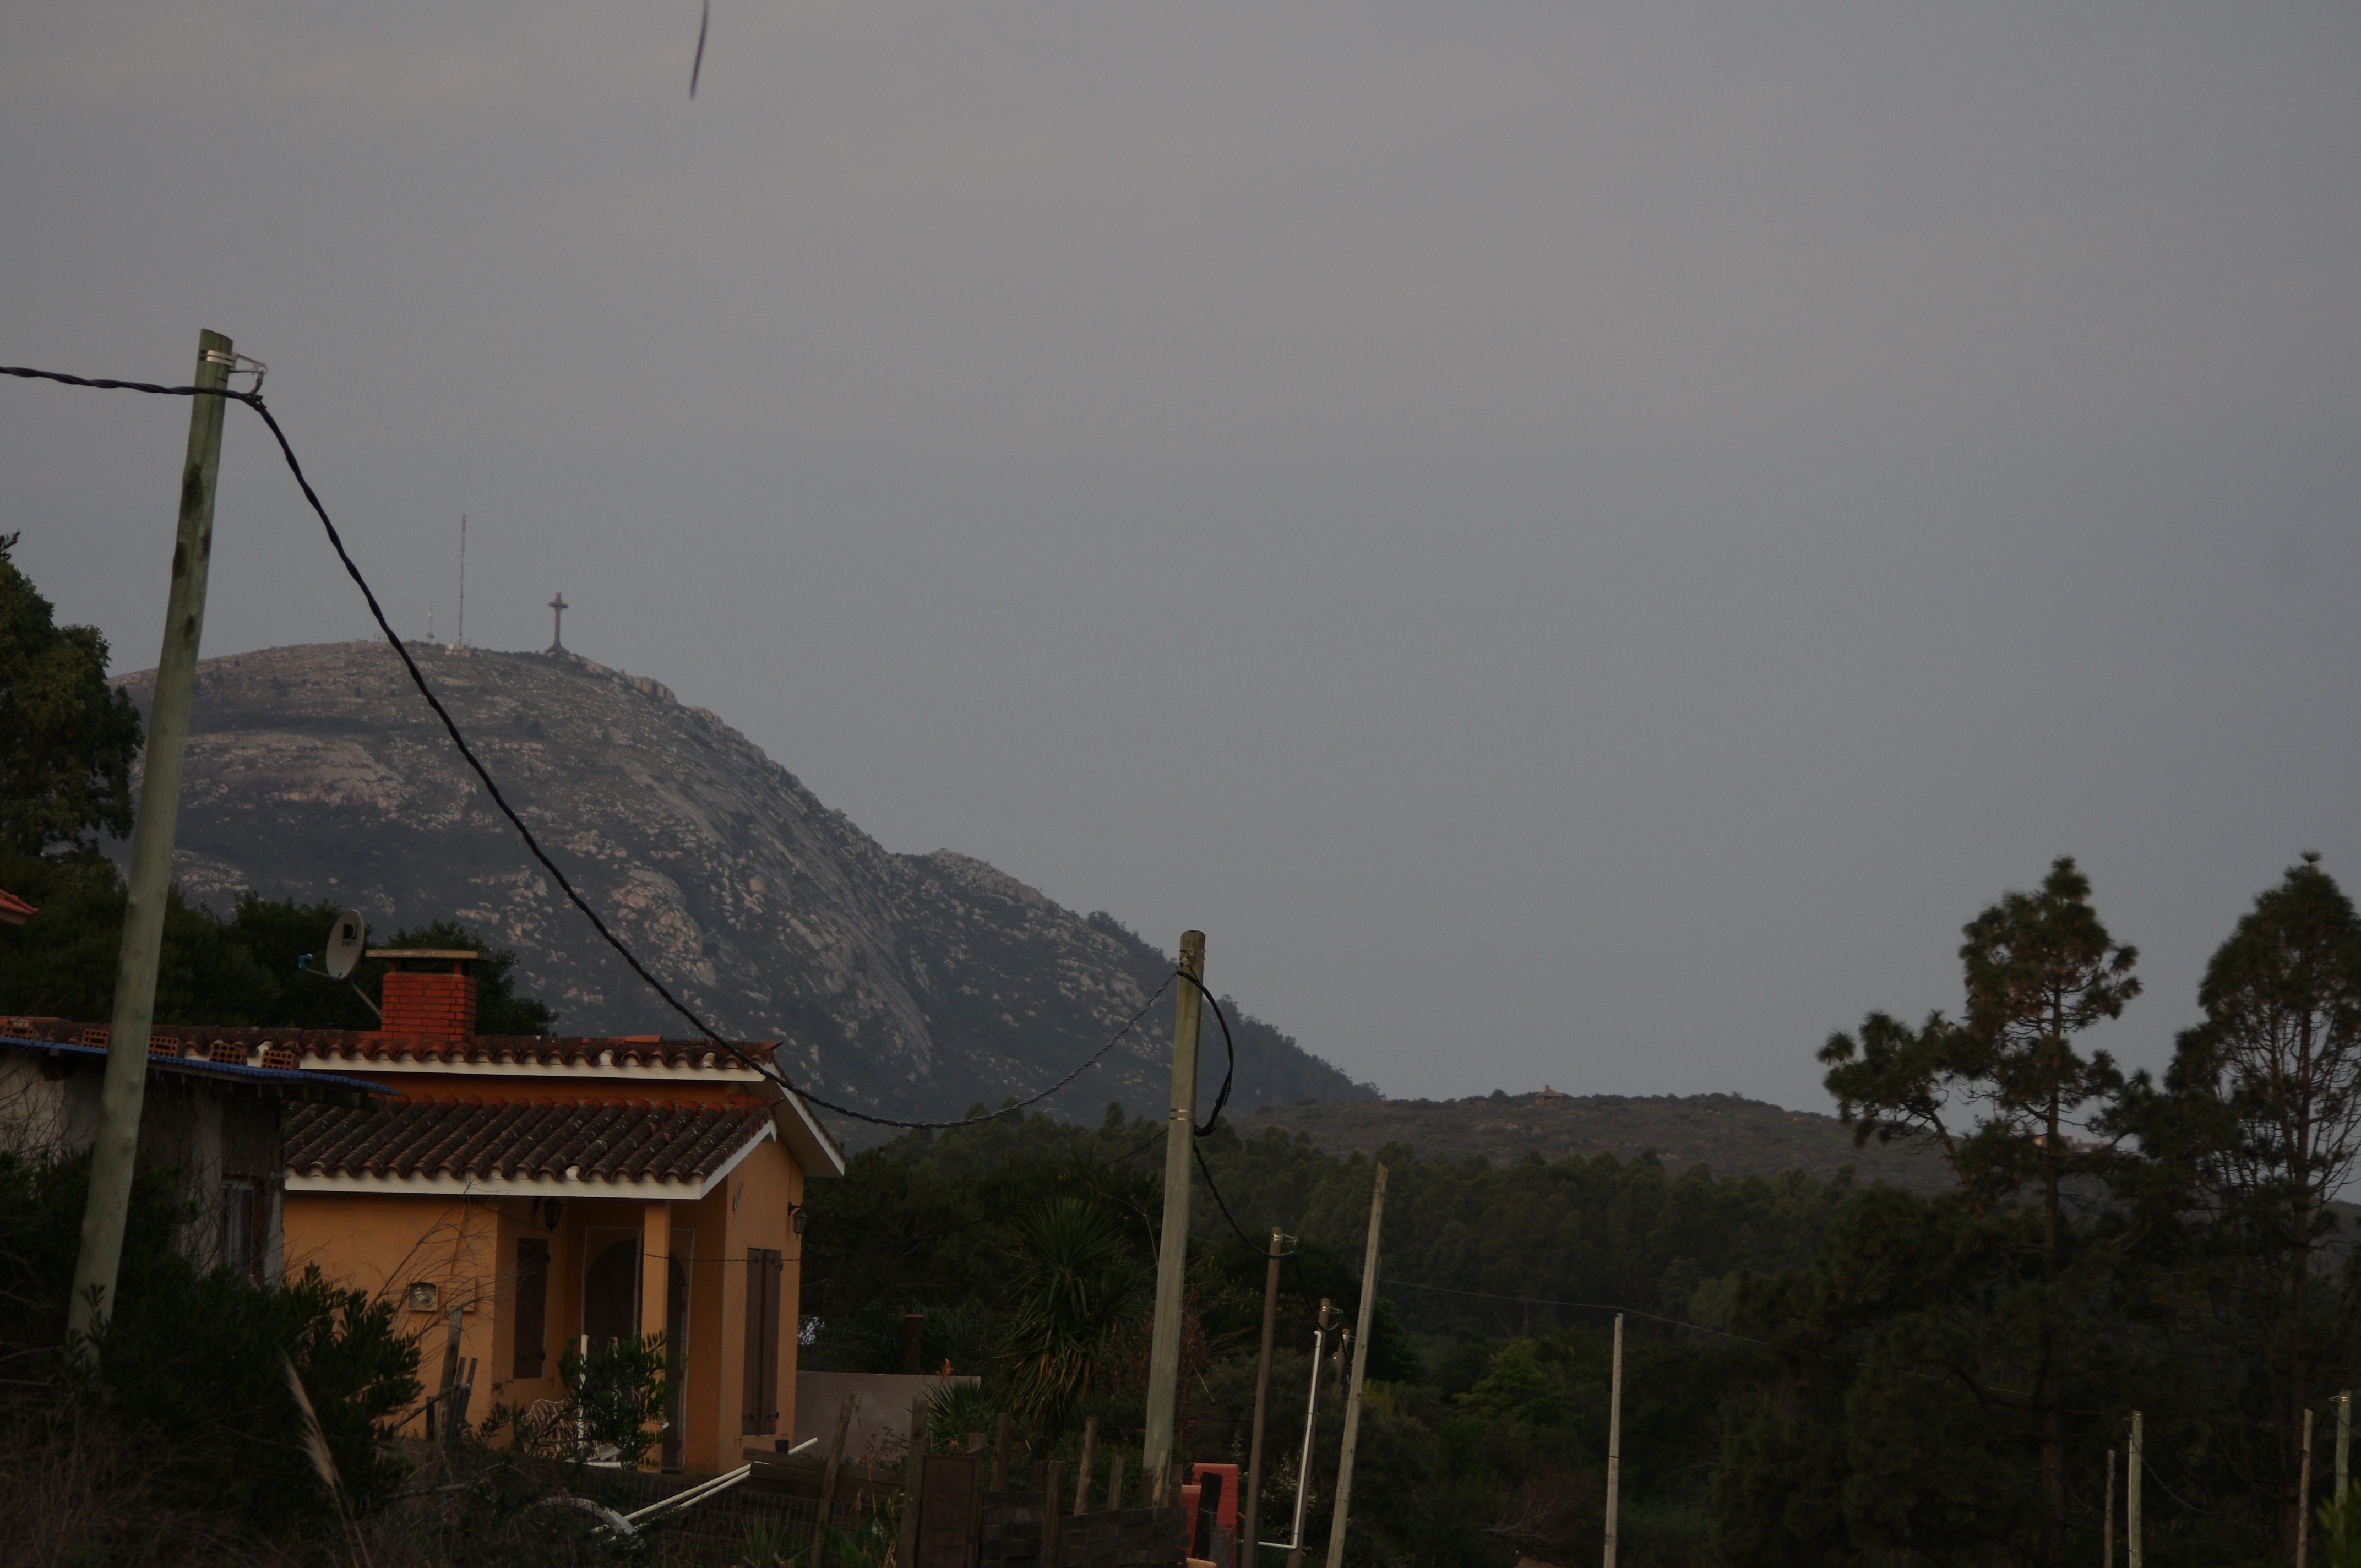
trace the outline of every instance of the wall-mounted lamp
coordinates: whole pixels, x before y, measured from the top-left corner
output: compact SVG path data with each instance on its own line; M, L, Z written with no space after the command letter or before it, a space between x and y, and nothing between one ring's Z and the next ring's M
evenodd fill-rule
M810 1216L807 1207L800 1203L791 1202L790 1207L792 1230L800 1236L808 1231Z
M537 1216L543 1228L552 1231L557 1230L564 1206L560 1199L544 1197L536 1201Z

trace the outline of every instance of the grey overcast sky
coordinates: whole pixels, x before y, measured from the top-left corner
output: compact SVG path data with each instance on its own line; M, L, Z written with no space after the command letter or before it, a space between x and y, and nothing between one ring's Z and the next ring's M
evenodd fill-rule
M716 0L699 98L686 98L697 0L364 5L343 0L90 0L0 14L0 361L183 380L202 326L269 363L271 400L406 633L452 630L458 515L472 518L467 632L483 645L542 647L562 588L570 645L717 710L895 850L957 848L1171 945L1187 924L1208 929L1214 982L1389 1093L1733 1091L1821 1107L1813 1049L1865 1011L1954 1004L1960 925L2063 852L2081 858L2117 937L2140 945L2150 992L2104 1041L2136 1064L2162 1061L2213 945L2303 849L2360 887L2361 13L2348 4L1046 4ZM154 661L185 409L157 399L0 385L0 520L64 615L103 627L124 670ZM367 620L254 420L233 411L207 652L368 635Z

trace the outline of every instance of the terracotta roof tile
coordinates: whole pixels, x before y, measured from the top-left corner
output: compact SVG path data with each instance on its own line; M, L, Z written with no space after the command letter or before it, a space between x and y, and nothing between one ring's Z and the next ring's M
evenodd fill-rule
M738 1069L742 1065L710 1041L700 1038L665 1040L652 1036L558 1037L476 1035L455 1039L357 1031L199 1025L176 1027L192 1055L206 1055L216 1042L239 1046L248 1055L264 1045L294 1051L302 1062L360 1068L373 1062L466 1062L505 1065L663 1067L678 1070ZM9 1019L23 1034L40 1038L76 1038L84 1026L52 1018ZM759 1061L771 1058L776 1041L741 1041L738 1047Z
M285 1128L286 1167L297 1174L521 1179L699 1181L714 1173L770 1126L765 1110L613 1101L512 1102L469 1099L417 1100L365 1109L306 1105L289 1116Z

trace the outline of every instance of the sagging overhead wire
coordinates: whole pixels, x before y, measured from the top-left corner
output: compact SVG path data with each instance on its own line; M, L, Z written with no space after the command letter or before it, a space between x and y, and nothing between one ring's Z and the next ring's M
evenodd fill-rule
M1209 1137L1218 1124L1221 1114L1232 1092L1235 1064L1235 1044L1226 1019L1219 1003L1198 977L1183 970L1176 969L1175 975L1195 986L1203 1001L1212 1010L1221 1029L1225 1044L1225 1070L1212 1112L1204 1124L1192 1127L1195 1137Z
M945 1130L997 1119L1035 1104L1065 1088L1121 1042L1173 982L1170 975L1098 1050L1054 1083L1033 1096L981 1115L932 1123L881 1117L831 1102L796 1087L774 1061L759 1058L721 1036L661 982L607 924L545 851L480 761L393 628L295 455L290 440L259 393L262 367L241 356L237 370L255 373L257 390L182 386L81 377L27 367L0 366L0 374L96 389L126 389L151 395L183 397L213 396L246 404L260 417L276 441L286 464L347 573L361 592L372 617L454 745L537 861L599 937L651 990L708 1040L742 1064L809 1104L874 1125L917 1130ZM1230 1090L1226 1075L1214 1112L1216 1120Z

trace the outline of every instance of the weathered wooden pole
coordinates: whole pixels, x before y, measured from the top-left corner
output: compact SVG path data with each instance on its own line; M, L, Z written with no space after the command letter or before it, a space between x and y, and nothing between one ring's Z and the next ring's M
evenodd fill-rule
M1143 1471L1150 1496L1162 1497L1170 1479L1177 1409L1191 1182L1193 1130L1205 938L1192 929L1182 935L1175 994L1171 1092L1168 1124L1163 1212L1146 1402Z
M1620 1477L1620 1414L1622 1365L1623 1317L1619 1312L1614 1319L1612 1346L1605 1509L1604 1568L1616 1568Z
M1333 1527L1328 1547L1327 1568L1342 1568L1367 1353L1374 1306L1378 1291L1381 1230L1388 1174L1387 1167L1379 1163L1374 1167L1373 1191L1343 1432Z
M2125 1530L2128 1568L2143 1568L2141 1501L2144 1451L2142 1413L2136 1410L2132 1413L2130 1436L2126 1457L2127 1473Z
M1092 1486L1099 1422L1099 1417L1093 1416L1086 1419L1081 1452L1077 1468L1077 1483L1073 1513L1079 1515L1087 1512Z
M139 807L135 828L104 1073L86 1205L69 1311L69 1343L83 1345L111 1314L135 1172L157 980L196 661L204 615L225 399L200 394L192 398L166 620L148 729ZM235 360L230 338L202 331L194 386L225 389Z
M2111 1448L2106 1453L2106 1477L2103 1512L2103 1568L2113 1568L2116 1464L2116 1452Z
M2301 1457L2299 1479L2298 1531L2295 1554L2295 1568L2305 1568L2308 1543L2309 1505L2312 1463L2313 1410L2308 1407L2303 1411L2301 1436Z
M2348 1389L2339 1395L2337 1404L2337 1432L2334 1457L2335 1500L2341 1505L2348 1488L2349 1477L2348 1470L2351 1431L2351 1393Z
M859 1393L848 1393L843 1398L825 1462L808 1560L808 1568L821 1568L829 1511L851 1426L860 1398Z
M1257 1373L1241 1523L1246 1556L1245 1568L1254 1568L1258 1535L1258 1508L1264 1475L1265 1434L1272 1374L1277 1309L1285 1235L1274 1226L1267 1256L1266 1289Z

